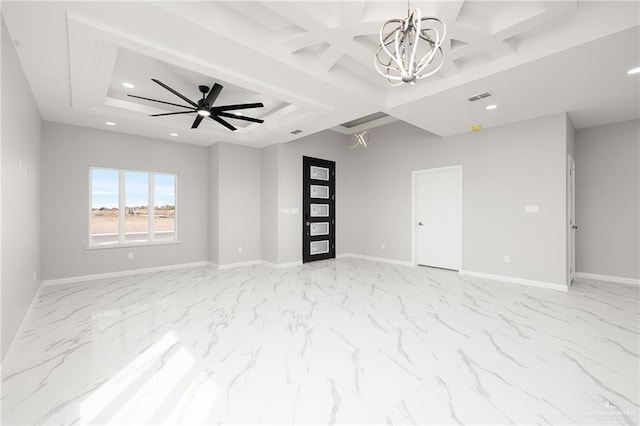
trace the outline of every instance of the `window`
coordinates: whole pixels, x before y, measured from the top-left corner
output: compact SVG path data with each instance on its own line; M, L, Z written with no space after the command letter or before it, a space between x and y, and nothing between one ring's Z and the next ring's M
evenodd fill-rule
M177 175L173 174L97 168L90 168L90 182L91 194L89 247L106 247L127 244L151 244L177 241L176 223L177 213L176 199Z

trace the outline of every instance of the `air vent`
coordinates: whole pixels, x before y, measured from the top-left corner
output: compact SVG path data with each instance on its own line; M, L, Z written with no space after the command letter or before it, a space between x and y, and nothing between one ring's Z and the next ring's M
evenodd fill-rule
M295 130L290 132L290 133L295 135L296 134L302 133L303 131L299 129L297 129Z
M493 95L489 92L485 92L469 97L468 100L469 102L473 102L490 97Z
M381 112L376 112L378 113L371 114L351 121L343 123L340 126L347 128L351 128L377 120L388 116L388 114Z

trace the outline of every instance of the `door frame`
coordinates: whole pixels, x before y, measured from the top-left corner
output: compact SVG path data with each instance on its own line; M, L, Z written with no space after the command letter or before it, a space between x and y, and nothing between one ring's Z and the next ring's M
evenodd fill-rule
M336 226L336 216L335 201L336 183L335 175L336 161L323 159L303 155L302 160L302 251L302 264L320 260L333 259L337 256L335 246L336 238L335 234ZM310 186L313 180L310 176L310 163L314 163L320 167L327 167L330 171L330 176L329 181L318 181L318 183L326 182L329 187L329 198L327 201L329 205L329 252L316 255L310 255L309 245L312 240L324 240L323 236L314 237L308 235L309 229L308 223L316 221L323 221L323 218L315 218L310 217L310 206L311 202L310 191Z
M416 223L417 195L417 176L424 174L428 174L454 170L458 171L460 179L459 196L460 203L459 206L460 227L459 256L460 262L458 271L463 270L463 185L463 165L457 165L417 170L411 171L411 196L412 200L411 215L411 261L414 266L418 266L416 259L417 229Z
M575 279L576 275L576 250L575 239L577 227L574 229L576 213L575 208L575 175L576 171L575 160L571 154L569 154L567 159L568 163L567 196L567 252L568 256L567 263L567 270L568 283L569 287Z

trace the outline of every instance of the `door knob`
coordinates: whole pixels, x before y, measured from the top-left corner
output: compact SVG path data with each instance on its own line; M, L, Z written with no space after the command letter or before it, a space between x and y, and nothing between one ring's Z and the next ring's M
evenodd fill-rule
M423 226L423 224L421 221L419 222L418 223L419 226Z
M578 230L578 226L574 225L572 225L572 229L576 230L577 228Z

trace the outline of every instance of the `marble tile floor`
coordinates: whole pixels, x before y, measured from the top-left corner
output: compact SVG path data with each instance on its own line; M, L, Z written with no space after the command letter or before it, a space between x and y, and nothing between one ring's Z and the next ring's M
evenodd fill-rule
M2 366L2 424L329 424L639 424L639 287L583 280L574 284L568 293L458 276L455 272L421 267L413 268L353 259L340 259L281 269L258 266L219 270L204 267L43 288Z

